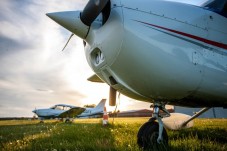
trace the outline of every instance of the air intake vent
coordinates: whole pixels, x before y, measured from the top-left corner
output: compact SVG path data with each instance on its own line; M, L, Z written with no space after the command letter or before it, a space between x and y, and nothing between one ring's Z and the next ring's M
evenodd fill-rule
M111 85L115 85L118 84L116 80L111 76L109 78Z

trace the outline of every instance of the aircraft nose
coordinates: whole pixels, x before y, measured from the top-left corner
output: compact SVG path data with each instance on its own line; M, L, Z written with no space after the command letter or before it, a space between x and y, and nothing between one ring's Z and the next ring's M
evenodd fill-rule
M37 111L36 109L31 112L35 113L37 112Z
M66 12L61 12L47 13L46 15L59 24L65 28L78 36L83 39L85 39L87 35L89 28L90 27L86 25L81 21L80 16L81 11L64 11Z

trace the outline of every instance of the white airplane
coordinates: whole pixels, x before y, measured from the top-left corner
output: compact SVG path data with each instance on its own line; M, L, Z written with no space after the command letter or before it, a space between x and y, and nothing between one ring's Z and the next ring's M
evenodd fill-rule
M59 118L66 118L66 121L69 121L69 118L79 117L90 118L95 117L99 117L104 114L103 113L106 100L107 99L102 99L99 103L95 108L85 108L69 105L63 104L59 104L55 105L52 107L45 109L36 109L31 112L35 113L42 121L42 119Z
M168 143L168 138L160 114L160 110L164 111L168 116L170 115L165 107L166 104L190 107L206 107L192 117L180 124L180 128L184 126L190 121L212 107L227 107L227 0L209 0L198 6L178 2L159 0L90 0L82 11L73 11L49 13L46 15L82 39L84 43L86 59L88 63L95 73L95 75L89 78L90 81L107 83L110 87L110 105L115 105L116 101L116 91L134 99L153 103L154 113L152 118L140 128L137 137L137 141L139 146L145 149L156 146L162 146Z

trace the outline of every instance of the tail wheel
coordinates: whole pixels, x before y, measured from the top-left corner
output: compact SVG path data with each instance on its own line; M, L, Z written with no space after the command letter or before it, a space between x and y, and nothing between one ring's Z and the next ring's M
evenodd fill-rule
M144 149L145 150L167 150L168 144L168 136L166 131L163 127L163 134L162 132L163 141L160 143L157 142L157 140L159 133L159 126L158 122L154 121L149 121L142 125L138 132L137 137L137 143L139 147Z

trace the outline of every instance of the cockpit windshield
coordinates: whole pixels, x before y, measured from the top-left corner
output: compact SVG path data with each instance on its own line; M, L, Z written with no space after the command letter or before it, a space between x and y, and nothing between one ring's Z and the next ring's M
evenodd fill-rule
M52 107L51 108L51 109L60 110L68 110L72 108L69 106L60 105L56 105Z
M165 0L168 1L172 1L176 2L185 3L197 6L202 7L205 9L215 12L223 16L227 17L227 0Z
M193 5L198 6L204 6L204 4L205 4L209 1L213 1L211 0L164 0L166 1L170 1L184 3Z
M203 5L203 7L209 9L222 15L227 16L227 0L209 0L208 2Z

